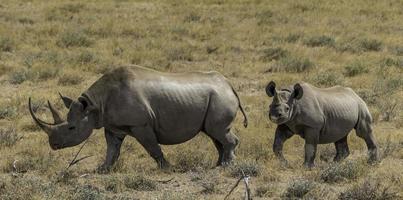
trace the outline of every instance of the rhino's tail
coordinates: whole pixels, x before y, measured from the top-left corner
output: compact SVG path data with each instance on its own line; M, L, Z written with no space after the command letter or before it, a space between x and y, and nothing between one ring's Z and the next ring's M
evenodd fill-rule
M244 121L243 124L245 128L248 126L248 120L246 114L242 105L239 97L237 93L234 89L232 85L231 87L233 91L233 93L234 93L238 100L239 108L242 113L244 117Z

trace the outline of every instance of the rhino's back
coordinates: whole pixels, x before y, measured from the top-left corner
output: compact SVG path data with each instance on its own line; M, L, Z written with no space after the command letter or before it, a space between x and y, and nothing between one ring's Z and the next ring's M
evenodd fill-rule
M119 109L123 112L130 112L127 110L138 110L142 113L146 113L152 119L159 142L163 144L175 144L183 142L193 137L202 129L209 106L214 103L212 99L221 103L220 112L237 112L238 102L236 97L232 91L232 88L223 76L216 72L198 72L176 73L164 73L139 67L118 69L123 74L115 77L120 77L120 89L125 88L125 97L126 101L120 101ZM141 109L134 107L141 106ZM210 98L213 94L215 98ZM129 77L126 79L121 79L125 77ZM127 100L134 102L132 103L128 102Z

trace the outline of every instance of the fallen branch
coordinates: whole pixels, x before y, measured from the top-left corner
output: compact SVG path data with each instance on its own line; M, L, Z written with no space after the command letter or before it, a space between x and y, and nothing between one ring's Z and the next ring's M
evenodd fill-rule
M66 168L62 171L61 171L60 175L62 179L65 178L65 175L68 175L68 171L70 168L71 167L83 160L87 158L92 157L92 155L88 156L85 156L81 158L77 159L77 158L79 154L82 150L84 146L85 146L89 139L87 139L83 144L75 155L74 157Z
M224 200L226 200L231 194L234 190L238 185L239 185L240 181L244 178L242 177L238 179L236 183L232 188L229 193L225 196Z
M249 178L250 178L249 176L245 176L244 172L245 171L241 170L242 174L246 189L245 194L246 192L245 197L245 199L248 200L252 200L251 195L250 189L249 186Z
M155 180L155 181L160 183L165 184L173 180L175 178L173 177L167 180Z
M248 200L252 200L251 195L250 189L249 186L249 179L250 177L245 175L244 171L242 170L241 169L242 175L243 176L239 178L236 183L231 189L229 193L225 196L224 200L228 199L228 198L235 189L239 184L241 180L244 180L246 190L245 193L245 199Z

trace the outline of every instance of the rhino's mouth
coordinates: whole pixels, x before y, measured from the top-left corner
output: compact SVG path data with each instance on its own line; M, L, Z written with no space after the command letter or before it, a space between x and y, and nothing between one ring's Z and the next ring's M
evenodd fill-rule
M284 124L286 121L287 123L287 118L279 118L271 116L270 115L270 120L275 123L279 125Z

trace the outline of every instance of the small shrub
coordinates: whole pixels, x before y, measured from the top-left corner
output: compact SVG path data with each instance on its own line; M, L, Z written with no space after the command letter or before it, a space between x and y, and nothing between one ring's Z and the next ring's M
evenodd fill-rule
M17 70L10 73L9 76L9 83L14 84L20 84L29 79L30 79L31 74L30 74L28 69L24 68Z
M193 56L190 50L184 47L176 47L168 50L167 53L168 60L173 61L191 61L193 60Z
M58 85L68 86L69 85L77 85L81 83L84 79L82 76L76 73L65 73L60 77L58 81Z
M39 81L43 81L55 78L59 73L60 69L56 67L52 67L48 66L50 67L40 67L32 68L31 73L33 74L30 76L34 78L32 79L38 79Z
M365 200L369 199L374 200L390 200L399 199L399 197L398 193L390 190L390 187L386 187L381 184L380 181L376 180L370 180L366 179L362 184L358 184L353 187L348 189L340 194L339 197L340 200L352 200L350 199L359 200Z
M216 188L217 182L213 180L206 180L201 183L202 188L203 186L203 191L202 189L201 193L208 194L212 194L217 192L219 190Z
M189 22L187 23L192 22L199 22L201 20L201 16L196 13L191 13L186 16L185 17L184 22Z
M349 76L347 77L352 77L361 74L370 72L367 66L363 63L358 61L356 61L352 63L346 66L345 65L344 75Z
M111 176L107 178L104 181L104 187L106 191L110 191L111 192L116 193L122 190L120 188L121 183L118 178L114 177L115 176Z
M346 180L353 180L361 176L364 172L364 167L361 162L355 161L356 162L350 161L346 161L342 163L334 163L330 165L326 168L320 173L320 177L324 182L331 183L340 182Z
M313 76L311 79L316 85L321 86L329 87L330 86L340 85L344 82L343 77L339 73L331 71L326 71L324 72L320 72L317 74L313 75Z
M400 107L399 100L397 100L393 97L388 97L390 98L382 98L382 100L378 101L376 104L377 107L380 112L380 120L383 121L390 121L396 117L397 117L400 111Z
M78 200L96 200L101 199L102 196L99 189L97 187L90 185L86 185L82 186L78 186L73 190L73 194L71 199Z
M86 64L91 63L96 61L96 57L92 52L88 51L81 51L78 56L77 55L76 62L79 64Z
M142 176L129 176L124 178L124 185L128 188L140 191L152 191L156 190L157 186L155 182L155 181L150 180Z
M393 53L398 56L403 56L403 46L395 46L391 48Z
M287 188L285 192L282 195L282 197L289 199L303 198L307 193L315 187L315 183L311 181L307 180L305 180L299 179L301 180L296 180L290 183Z
M15 46L15 44L13 40L9 38L6 38L0 37L0 51L6 52L10 52L14 50Z
M176 156L175 157L175 165L174 170L182 173L190 171L202 171L210 167L211 165L211 158L210 158L205 154L200 152L192 151L193 152L186 153Z
M390 67L393 66L400 68L402 68L403 70L403 59L395 58L397 59L394 59L389 57L387 58L386 58L381 61L381 65L384 66Z
M0 127L0 147L10 147L16 144L16 142L20 140L22 138L17 135L15 128L11 127L6 127L8 128L2 127Z
M260 175L262 171L261 167L256 161L252 161L246 160L248 161L243 161L236 163L233 165L229 167L229 172L231 177L238 178L242 176L242 172L247 176L249 176L256 177Z
M270 48L263 50L263 56L260 58L265 62L269 62L273 60L279 60L281 58L285 57L289 55L289 53L288 51L283 49L279 47L275 48Z
M16 107L8 106L3 106L5 107L0 107L0 119L9 119L15 117L17 114L17 109Z
M157 198L157 200L183 200L198 199L196 195L197 194L195 194L180 192L169 190L170 191L165 191L160 194Z
M256 196L261 197L272 197L274 194L277 186L273 185L269 184L271 185L266 185L257 187L256 191L255 192Z
M334 38L329 36L324 36L324 35L322 36L315 36L308 39L303 43L306 45L312 47L330 46L330 47L335 45L335 40Z
M289 43L294 43L298 41L299 39L303 37L304 36L300 33L292 33L288 35L284 38L284 42L285 41Z
M274 70L277 71L283 71L287 72L298 73L302 72L307 71L313 68L314 64L309 59L305 58L299 58L288 56L280 58L279 62L275 68Z
M64 12L77 13L78 13L86 6L82 4L76 4L68 3L70 4L61 5L59 9Z
M260 27L260 25L271 24L273 21L272 16L273 18L274 14L271 10L267 10L260 12L256 14L257 23Z
M67 31L63 33L62 34L56 43L59 47L69 48L70 47L88 47L92 45L93 43L93 41L87 37L84 33L75 31Z
M27 24L31 25L35 23L34 22L32 19L28 18L22 18L18 19L18 22L22 24Z
M382 50L382 42L375 39L363 39L359 41L359 47L364 51L378 51Z

